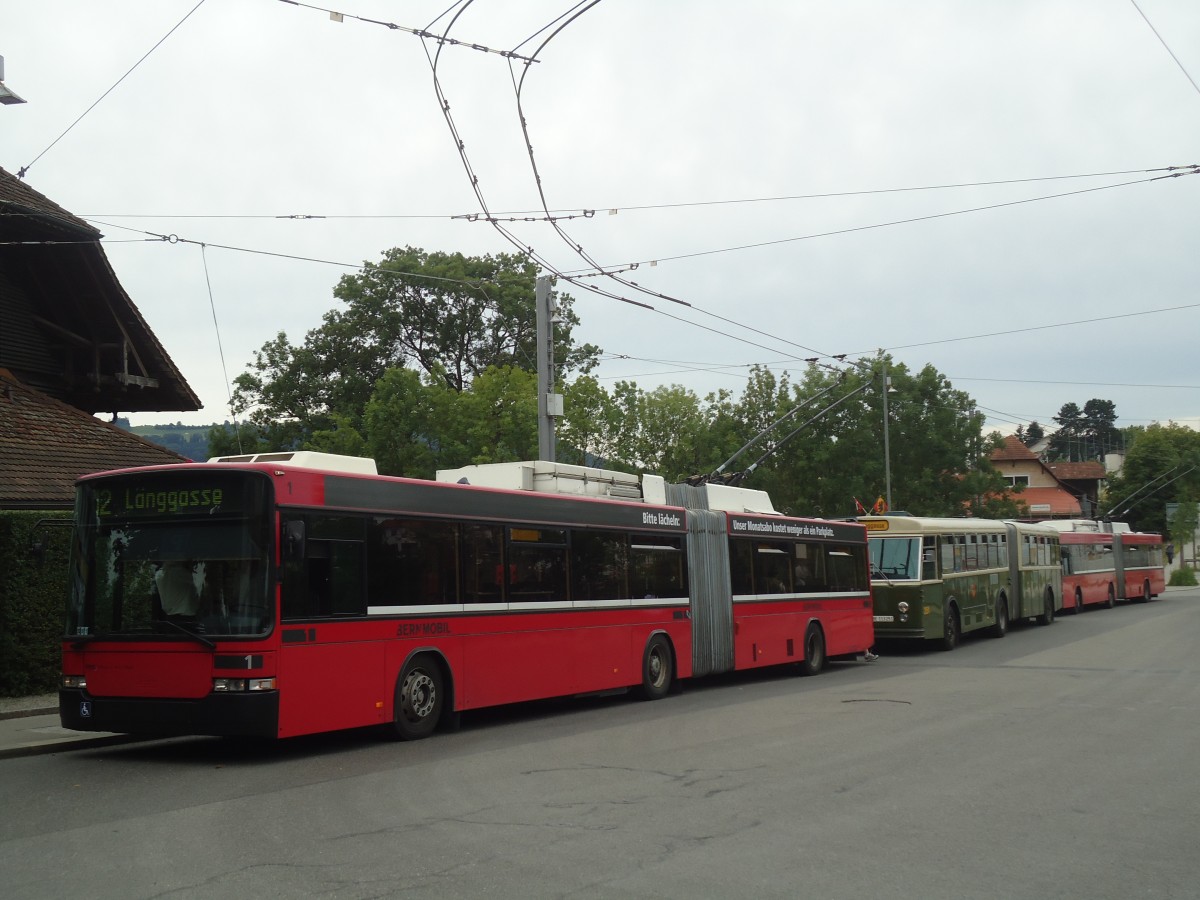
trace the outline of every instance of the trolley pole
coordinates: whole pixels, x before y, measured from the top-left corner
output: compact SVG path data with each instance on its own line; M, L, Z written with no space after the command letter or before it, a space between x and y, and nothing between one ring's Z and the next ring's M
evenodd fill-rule
M563 395L553 393L554 375L553 329L555 318L551 300L551 280L549 276L538 276L536 283L536 317L539 457L542 461L556 462L555 419L563 414Z

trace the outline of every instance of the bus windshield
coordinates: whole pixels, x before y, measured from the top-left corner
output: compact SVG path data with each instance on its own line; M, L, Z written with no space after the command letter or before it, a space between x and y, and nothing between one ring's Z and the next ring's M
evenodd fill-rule
M918 580L920 576L921 542L919 537L890 537L878 538L872 535L869 541L872 575L890 580Z
M269 578L269 483L260 473L188 470L179 472L160 471L92 480L81 485L77 493L67 628L69 637L128 637L154 635L184 639L190 637L260 636L270 630L274 610Z

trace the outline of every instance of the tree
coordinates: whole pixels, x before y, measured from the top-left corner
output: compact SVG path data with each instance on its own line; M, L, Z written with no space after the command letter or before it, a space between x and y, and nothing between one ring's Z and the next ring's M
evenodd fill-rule
M1115 404L1111 401L1094 398L1086 402L1082 410L1074 403L1067 403L1062 406L1058 415L1053 418L1061 427L1050 439L1047 456L1054 461L1085 461L1102 460L1105 455L1124 446L1121 431L1115 427L1117 416Z
M741 425L740 441L748 440L769 422L777 420L801 403L807 405L763 439L762 448L737 464L741 468L774 445L776 449L746 481L747 486L768 490L777 509L797 514L836 516L853 514L855 497L870 505L886 492L882 394L882 359L847 375L810 364L801 383L794 385L759 371L753 374L738 410L729 412ZM982 435L983 416L967 394L956 389L930 365L915 374L887 359L893 392L889 400L890 465L895 506L921 515L961 515L977 511L1004 495L1005 482L986 458L998 437Z
M388 250L379 264L367 264L359 274L343 276L333 294L347 306L326 313L322 325L308 332L302 345L293 346L284 331L262 346L247 370L235 379L235 410L253 410L251 420L264 429L275 428L279 436L303 443L315 432L335 428L335 419L360 431L366 407L379 380L392 368L410 368L461 393L489 367L536 369L535 265L513 254L467 257L406 247ZM555 362L559 374L589 371L601 351L591 344L576 345L571 332L578 323L570 296L551 294L556 307Z
M1182 559L1186 557L1184 549L1190 543L1194 549L1190 558L1195 559L1195 538L1197 529L1200 525L1200 506L1193 500L1180 502L1176 508L1168 523L1168 536L1174 543L1178 553Z
M1015 433L1018 439L1027 447L1031 448L1044 438L1045 434L1043 427L1035 420L1026 427L1018 425Z
M1128 522L1134 529L1162 533L1167 531L1165 506L1166 502L1186 500L1200 495L1200 433L1174 423L1151 425L1145 429L1128 449L1121 473L1109 479L1106 493L1101 505L1106 515L1116 520Z

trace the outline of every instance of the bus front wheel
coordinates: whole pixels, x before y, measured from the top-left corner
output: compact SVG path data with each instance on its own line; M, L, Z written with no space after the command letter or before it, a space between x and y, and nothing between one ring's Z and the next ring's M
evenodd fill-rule
M941 649L945 651L953 651L958 645L961 633L957 607L952 603L947 603L945 609L943 636L940 643Z
M1081 591L1077 588L1075 591L1075 599L1074 614L1078 615L1083 612L1083 599Z
M825 643L822 631L818 625L811 623L807 629L804 642L804 658L800 665L800 674L807 676L816 675L823 669L826 661L826 654Z
M639 692L641 697L646 700L659 700L669 692L674 676L673 655L669 641L661 633L651 637L645 648L642 667L642 680Z
M395 735L402 740L415 740L427 737L434 731L442 714L444 703L444 677L440 666L431 656L416 657L407 664L398 680L394 703L394 719L393 724Z

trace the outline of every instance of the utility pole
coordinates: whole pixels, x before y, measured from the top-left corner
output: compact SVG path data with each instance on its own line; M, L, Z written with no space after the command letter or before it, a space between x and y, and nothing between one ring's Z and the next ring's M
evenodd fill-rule
M885 461L885 500L889 513L892 509L892 499L890 453L889 430L889 410L888 395L891 389L891 383L888 374L887 359L881 350L882 372L882 400L883 422L883 437Z
M556 462L555 418L563 415L563 396L553 392L554 376L553 328L557 318L551 302L551 280L549 276L539 276L536 281L536 320L539 460Z

